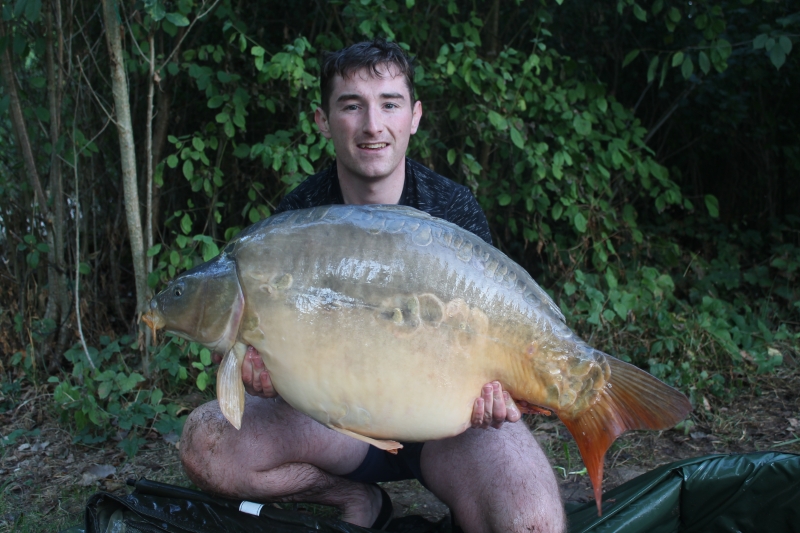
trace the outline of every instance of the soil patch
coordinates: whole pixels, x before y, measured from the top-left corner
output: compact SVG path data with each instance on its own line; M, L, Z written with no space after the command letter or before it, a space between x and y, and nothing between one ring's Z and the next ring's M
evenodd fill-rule
M182 486L192 486L180 467L176 439L151 432L139 453L131 460L112 441L93 447L73 444L72 436L61 427L48 393L29 387L12 406L2 397L0 403L8 409L0 415L2 445L0 449L0 533L15 531L56 531L82 522L83 508L88 497L99 490L120 494L126 494L125 479L141 477ZM701 399L685 428L661 432L633 432L625 435L612 446L606 458L604 489L608 490L658 466L683 459L721 453L742 453L771 450L800 454L800 369L781 369L775 376L749 376L748 385L725 401L712 398ZM592 499L591 487L573 439L556 417L526 417L525 421L549 457L561 486L564 502L586 502ZM447 507L414 480L383 484L392 498L398 516L417 515L435 521L447 515ZM201 398L194 396L183 399L187 406L196 405ZM335 516L335 510L324 511Z

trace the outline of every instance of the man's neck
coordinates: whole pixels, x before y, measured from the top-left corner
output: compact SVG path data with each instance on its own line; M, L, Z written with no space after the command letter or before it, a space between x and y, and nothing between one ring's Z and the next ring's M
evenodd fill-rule
M337 169L337 175L344 203L352 205L387 204L397 204L401 199L406 177L405 172L405 159L399 166L400 173L373 182L352 178L342 174L342 169Z

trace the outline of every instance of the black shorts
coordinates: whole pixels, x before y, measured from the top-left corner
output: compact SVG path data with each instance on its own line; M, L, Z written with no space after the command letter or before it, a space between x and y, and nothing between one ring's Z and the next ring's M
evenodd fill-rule
M416 479L427 488L420 469L420 457L424 443L402 443L403 447L395 455L370 445L367 455L359 466L352 472L343 476L347 479L367 483L372 483Z

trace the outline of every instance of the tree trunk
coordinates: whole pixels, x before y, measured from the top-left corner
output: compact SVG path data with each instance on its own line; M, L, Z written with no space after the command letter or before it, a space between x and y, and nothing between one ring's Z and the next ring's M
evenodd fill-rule
M45 318L51 319L58 325L60 319L59 308L58 289L59 285L65 288L62 282L63 270L59 273L55 254L57 247L54 237L54 222L38 172L22 110L9 50L11 41L10 37L7 33L4 21L0 18L0 39L6 40L7 44L0 57L0 69L9 99L9 110L15 138L21 152L26 175L31 183L39 209L42 214L47 226L45 239L49 249L47 254L48 262L47 268L48 282L51 290L46 307ZM35 351L41 358L41 364L47 364L43 357L52 351L39 347ZM25 311L23 306L20 311ZM53 150L57 149L54 144Z
M121 34L121 27L119 22L118 5L116 0L103 0L103 15L106 32L106 38L111 66L112 89L115 106L115 119L119 137L121 156L122 176L127 224L133 263L136 290L137 314L144 312L148 304L149 292L146 281L146 268L144 244L138 190L134 141L128 87L122 51ZM142 371L148 372L146 360ZM144 330L140 323L140 331Z
M61 16L59 0L52 0L51 5L45 7L46 33L46 56L48 87L48 98L50 117L50 142L52 147L50 163L50 188L52 196L51 203L53 224L52 228L54 247L51 251L52 258L49 267L50 290L47 308L46 317L53 319L57 325L54 357L49 366L54 369L59 363L59 354L63 353L68 337L70 326L68 322L70 296L67 289L65 253L65 220L64 195L61 160L57 148L61 131L60 115L63 90L63 36L61 25ZM54 47L54 30L60 38ZM54 14L56 19L56 28L52 27Z

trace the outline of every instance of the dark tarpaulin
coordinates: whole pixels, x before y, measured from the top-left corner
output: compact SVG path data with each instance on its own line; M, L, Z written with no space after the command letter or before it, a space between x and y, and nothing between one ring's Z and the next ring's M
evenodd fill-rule
M668 464L640 476L606 493L603 500L603 517L598 517L594 501L567 509L568 533L743 533L758 532L783 533L800 532L800 455L770 452L739 455L714 455ZM102 493L94 494L87 504L85 528L71 528L68 533L129 533L152 532L183 533L218 533L222 532L275 533L323 532L358 533L374 531L343 522L264 506L257 517L238 511L241 502L221 499L199 492L140 479L134 492L122 498ZM445 520L435 525L407 518L391 523L387 531L402 531L406 533L442 532L450 530Z
M604 494L603 501L603 517L598 517L594 501L568 510L569 533L678 533L762 532L781 533L800 532L800 455L770 452L739 455L715 455L686 460L662 466L638 477Z

